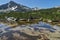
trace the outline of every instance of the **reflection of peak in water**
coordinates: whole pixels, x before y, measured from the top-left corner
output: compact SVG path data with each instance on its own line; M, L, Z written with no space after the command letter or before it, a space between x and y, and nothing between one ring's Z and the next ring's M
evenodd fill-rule
M31 26L35 28L37 27L41 29L42 28L48 29L52 29L55 30L51 25L43 22L39 22L38 24L32 24Z

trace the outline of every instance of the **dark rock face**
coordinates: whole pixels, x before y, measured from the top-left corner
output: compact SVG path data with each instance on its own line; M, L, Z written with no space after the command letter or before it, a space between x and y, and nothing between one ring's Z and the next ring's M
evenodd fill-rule
M37 40L38 36L31 36L19 31L11 31L9 32L3 33L0 38L2 39L0 40Z
M0 6L0 10L4 9L2 10L7 9L8 9L8 5L9 5L9 9L10 8L17 6L18 7L14 10L23 12L27 11L31 11L32 9L26 6L16 3L13 1L9 1L11 2L1 5Z

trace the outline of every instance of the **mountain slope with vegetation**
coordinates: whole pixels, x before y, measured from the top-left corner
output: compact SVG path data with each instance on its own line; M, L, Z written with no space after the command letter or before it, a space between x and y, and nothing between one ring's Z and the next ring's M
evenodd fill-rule
M60 8L48 8L50 9L45 9L35 10L28 12L16 12L4 13L0 14L0 18L4 17L3 18L6 16L11 16L17 18L31 18L29 17L38 18L48 19L55 20L60 20Z
M60 20L60 7L57 7L56 9L56 7L44 9L37 10L33 10L33 8L30 8L26 6L19 4L18 4L13 1L9 1L11 2L1 5L0 6L0 11L3 11L1 12L0 12L0 16L1 20L3 18L5 18L5 16L9 17L22 18L27 19L32 17L32 18L36 19L40 19L40 18L44 19L55 20ZM7 9L7 12L2 12L5 11L6 11ZM4 10L2 10L2 9L3 9Z

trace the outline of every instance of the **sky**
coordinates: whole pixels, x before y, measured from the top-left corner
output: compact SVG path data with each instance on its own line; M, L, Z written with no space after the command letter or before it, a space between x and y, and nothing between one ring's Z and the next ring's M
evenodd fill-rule
M32 8L36 7L41 8L48 8L60 6L60 0L11 0L13 1L19 4L21 4ZM10 0L0 0L0 5L4 4L9 2Z

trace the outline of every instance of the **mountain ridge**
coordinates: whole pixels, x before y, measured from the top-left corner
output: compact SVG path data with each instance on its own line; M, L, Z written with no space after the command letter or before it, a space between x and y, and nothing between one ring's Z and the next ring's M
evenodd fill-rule
M22 12L31 11L32 9L28 7L17 3L13 1L9 1L11 2L1 5L0 6L0 12L3 11L8 11L6 10L11 11L18 11Z

